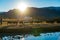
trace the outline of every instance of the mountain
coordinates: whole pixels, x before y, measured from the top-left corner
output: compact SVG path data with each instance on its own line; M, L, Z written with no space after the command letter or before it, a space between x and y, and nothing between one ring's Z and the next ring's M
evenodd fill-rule
M36 17L40 17L49 18L60 17L60 7L50 7L38 8L32 7L28 7L26 11L24 13L28 14L28 16ZM0 12L0 16L2 16L4 18L17 18L18 14L19 16L21 12L17 9L12 9L14 10L10 10L7 12Z

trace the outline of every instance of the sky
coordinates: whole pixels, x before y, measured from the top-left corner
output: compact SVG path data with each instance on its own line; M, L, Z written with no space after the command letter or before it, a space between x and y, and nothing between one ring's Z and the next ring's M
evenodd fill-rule
M60 7L60 0L0 0L0 10L1 12L10 10L16 8L17 4L23 2L29 5L29 7L39 7L37 8L45 7L49 7L53 6L56 7Z

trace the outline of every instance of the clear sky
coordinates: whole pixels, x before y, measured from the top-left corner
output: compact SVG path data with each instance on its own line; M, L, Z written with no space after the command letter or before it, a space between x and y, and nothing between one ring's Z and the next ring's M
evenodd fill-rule
M57 7L55 6L60 7L60 0L0 0L0 11L8 11L8 10L16 8L17 3L24 2L31 6L32 7L40 7L38 8L42 7L46 7L53 6Z

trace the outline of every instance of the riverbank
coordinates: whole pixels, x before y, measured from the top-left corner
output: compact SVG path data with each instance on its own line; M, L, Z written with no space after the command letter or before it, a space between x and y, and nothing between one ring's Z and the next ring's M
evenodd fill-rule
M41 32L53 32L60 31L60 26L53 26L49 27L45 27L35 28L28 27L20 28L19 27L13 28L2 28L0 29L0 33L16 33L23 32L23 33L27 32L27 33L31 31L36 29L40 31Z
M9 33L7 34L11 33L15 34L13 33L18 33L19 35L19 33L23 34L27 34L33 32L34 31L35 33L35 31L40 33L41 32L57 32L55 31L59 32L60 30L60 24L23 24L19 25L7 25L9 26L5 25L1 25L0 28L0 32L1 34L5 33Z
M26 28L14 29L0 29L0 36L3 35L17 35L15 34L20 35L30 34L36 36L40 35L40 33L45 33L56 32L60 32L60 27L52 27L48 28Z

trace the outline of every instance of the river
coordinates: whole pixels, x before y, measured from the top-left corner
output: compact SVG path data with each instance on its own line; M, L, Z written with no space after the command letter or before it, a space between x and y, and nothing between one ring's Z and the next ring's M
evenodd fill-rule
M0 40L60 40L60 32L55 31L57 32L42 32L38 30L40 29L33 29L33 30L28 32L26 31L14 33L13 32L11 33L6 32L8 33L0 33Z

